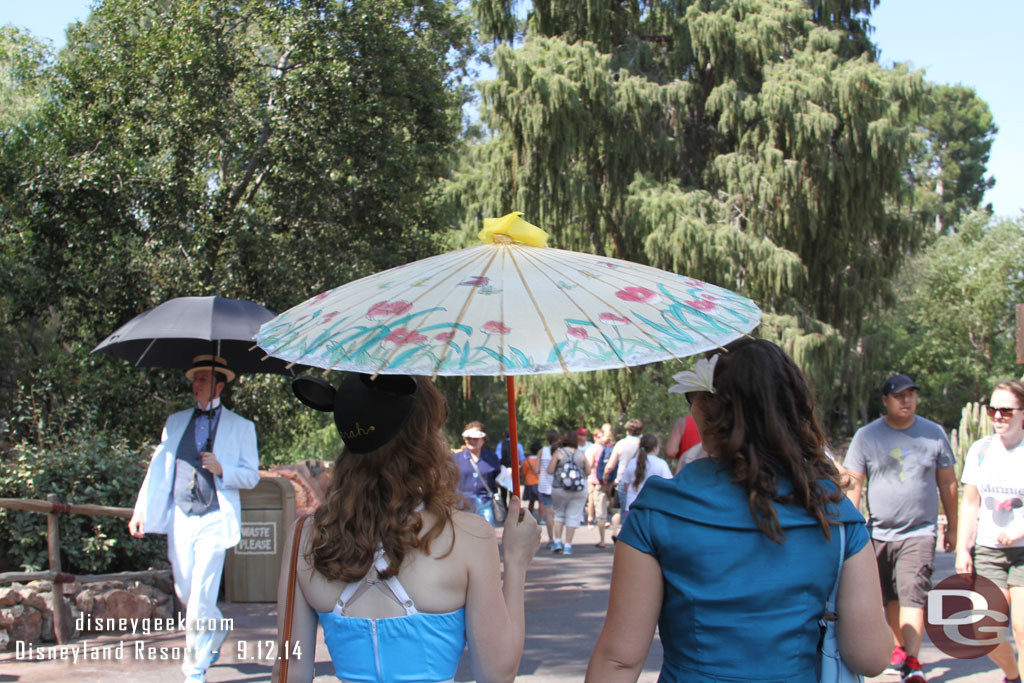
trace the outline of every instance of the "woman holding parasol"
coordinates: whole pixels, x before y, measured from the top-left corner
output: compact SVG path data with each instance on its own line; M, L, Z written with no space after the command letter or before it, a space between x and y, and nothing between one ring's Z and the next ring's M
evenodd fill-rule
M539 546L539 530L531 514L519 519L520 499L512 498L503 533L504 581L494 531L483 517L459 510L455 468L441 430L447 413L445 400L429 379L404 375L369 375L350 373L336 391L324 381L300 377L293 388L305 404L323 411L332 411L345 445L335 464L326 501L288 544L300 543L295 575L283 571L279 589L278 630L291 636L284 648L302 652L289 662L287 681L311 681L318 621L339 678L355 681L451 681L467 640L476 681L509 681L516 675L525 635L524 588L526 568ZM291 622L286 624L288 586L296 581Z

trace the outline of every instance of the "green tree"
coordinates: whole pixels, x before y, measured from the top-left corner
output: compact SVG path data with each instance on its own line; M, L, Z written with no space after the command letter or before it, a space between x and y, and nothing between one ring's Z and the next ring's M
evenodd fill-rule
M11 130L25 124L38 112L47 95L47 71L54 58L51 47L19 29L9 25L0 27L0 154Z
M50 75L52 86L36 120L21 127L0 161L0 223L10 279L9 321L50 333L42 345L18 350L34 371L25 382L56 372L45 363L55 353L69 355L67 374L47 384L66 388L52 400L55 411L74 395L96 407L96 421L152 434L158 422L131 409L139 374L105 360L86 358L89 348L133 315L175 295L215 294L255 300L279 311L318 291L424 254L442 222L432 199L438 181L448 172L465 94L460 80L471 49L469 21L451 0L384 0L209 3L201 0L106 0L68 34L68 41ZM247 378L236 387L235 398L269 438L287 438L290 400L280 381ZM174 402L181 391L157 383ZM153 413L169 408L149 400Z
M898 299L895 307L871 322L866 339L877 370L871 381L878 387L890 372L908 372L922 388L922 413L951 427L958 425L964 405L988 394L996 381L1020 376L1022 371L1015 361L1015 303L1024 303L1024 219L994 221L984 212L978 212L963 220L959 233L942 236L908 264L897 282ZM865 410L877 411L880 407L869 403Z
M921 221L933 225L936 235L955 228L968 213L980 208L985 192L995 185L995 178L986 177L987 166L994 137L998 130L988 106L971 88L960 85L936 85L931 87L927 101L920 114L920 125L926 135L913 166L916 188L914 202L915 211Z
M859 361L854 352L863 320L888 295L891 280L908 252L921 240L922 227L893 208L911 192L905 171L920 139L912 115L926 94L922 74L880 67L864 38L870 2L802 2L798 0L753 0L632 3L613 0L567 3L534 1L519 46L500 45L493 54L498 78L481 85L483 121L495 134L470 149L448 195L468 225L515 208L549 231L558 246L607 254L682 272L747 294L772 315L764 333L783 341L814 379L822 399L839 413L859 387L846 382ZM477 5L486 35L509 38L511 6L502 0L480 0Z

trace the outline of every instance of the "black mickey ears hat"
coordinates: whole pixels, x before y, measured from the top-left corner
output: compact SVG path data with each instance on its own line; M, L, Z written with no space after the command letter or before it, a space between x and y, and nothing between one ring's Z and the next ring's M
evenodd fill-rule
M381 447L394 438L405 424L415 404L417 387L416 379L407 375L379 375L375 378L363 373L349 373L336 389L323 379L305 376L297 378L292 383L294 393L306 405L320 411L334 413L336 426L347 448L356 453L368 453Z

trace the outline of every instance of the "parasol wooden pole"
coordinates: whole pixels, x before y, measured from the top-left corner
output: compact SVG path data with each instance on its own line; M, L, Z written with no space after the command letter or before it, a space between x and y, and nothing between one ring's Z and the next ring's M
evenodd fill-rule
M513 376L509 375L506 378L508 410L510 450L510 457L513 485L513 494L521 500L520 485L520 474L518 454L517 426L516 409L516 399Z

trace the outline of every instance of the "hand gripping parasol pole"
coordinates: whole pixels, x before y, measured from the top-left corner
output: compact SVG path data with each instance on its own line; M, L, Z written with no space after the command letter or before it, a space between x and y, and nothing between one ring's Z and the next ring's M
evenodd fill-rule
M513 488L513 494L521 500L520 485L520 474L518 454L517 426L516 411L516 399L513 376L507 374L506 379L509 423L510 451L510 458L512 474Z

